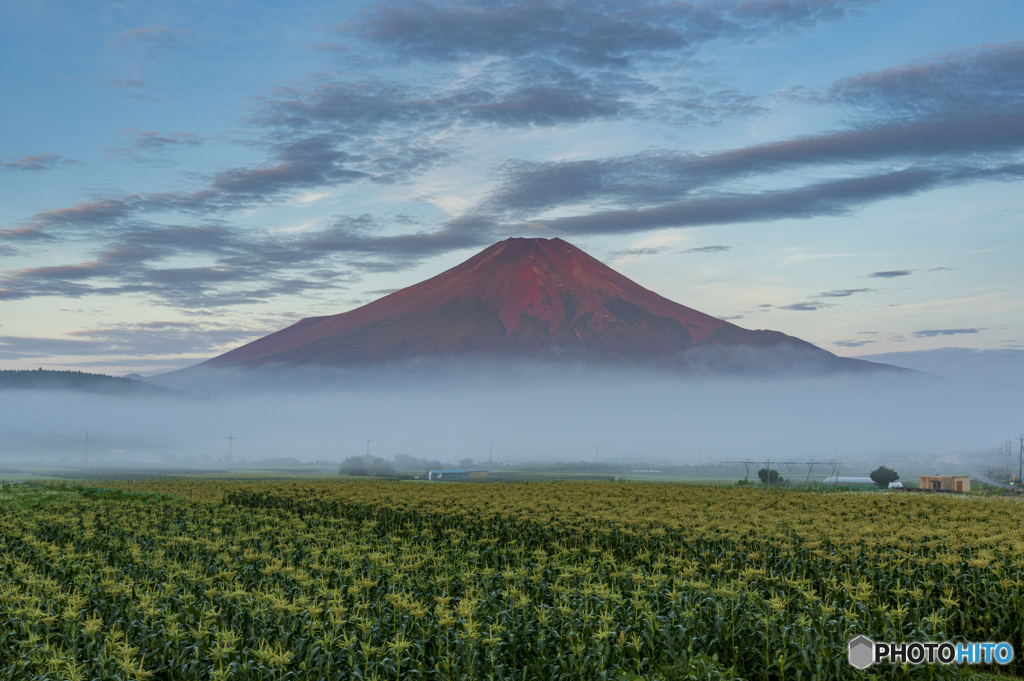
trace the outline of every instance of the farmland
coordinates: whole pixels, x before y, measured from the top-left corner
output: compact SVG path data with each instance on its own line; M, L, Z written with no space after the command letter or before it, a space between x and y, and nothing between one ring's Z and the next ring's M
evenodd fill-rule
M819 494L797 491L633 483L422 484L389 482L241 482L163 479L103 483L107 491L75 486L4 486L0 492L0 650L4 679L685 679L843 679L860 676L846 662L846 642L858 633L880 640L1007 640L1021 655L1024 636L1024 505L1013 499L900 494ZM918 669L885 665L862 675L883 678L958 678L967 672L955 666Z

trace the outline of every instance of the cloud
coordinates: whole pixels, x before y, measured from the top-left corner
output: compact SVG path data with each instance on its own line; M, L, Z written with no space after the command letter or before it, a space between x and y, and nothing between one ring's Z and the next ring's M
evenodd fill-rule
M181 132L172 132L162 135L157 131L140 131L133 134L130 144L133 149L140 151L152 152L162 150L169 147L196 146L201 144L199 137L195 133Z
M916 192L981 180L1018 180L1024 173L1014 153L1024 148L1024 115L1017 101L1024 89L1020 84L1022 69L1015 68L1024 53L1020 42L965 50L908 66L880 71L835 83L827 101L850 106L855 98L876 102L875 111L852 127L749 147L701 154L665 151L607 158L551 162L510 161L505 167L498 184L479 208L481 213L529 219L525 214L590 204L592 214L578 219L598 222L610 216L593 208L635 208L644 211L641 221L670 212L672 203L692 208L712 205L728 183L805 169L821 169L836 176L835 185L869 182L868 176L884 177L886 168L880 164L905 168L905 179L916 173L921 181ZM953 94L965 102L961 107L950 100L939 106L923 86L904 91L910 72L929 79L929 88L956 93L988 88L1007 97L975 99ZM915 96L923 103L897 113L883 101L913 101ZM763 204L771 195L746 192L738 197L748 205ZM865 196L864 203L907 193L895 186L890 193L880 188L872 199ZM873 165L859 179L850 179L852 165ZM661 220L661 225L690 224L684 220ZM556 228L558 219L544 223ZM823 215L833 214L829 205Z
M655 255L668 251L671 248L662 246L664 247L649 247L635 248L620 250L609 253L609 258L613 260L629 257L635 257Z
M844 17L848 9L863 6L862 2L833 0L793 0L783 3L764 0L719 2L714 4L638 2L623 5L611 2L559 2L536 0L527 3L483 2L443 5L424 1L404 4L375 4L367 8L356 21L338 26L339 31L351 33L400 55L421 59L445 61L492 56L516 58L538 54L551 55L579 65L625 67L638 57L691 51L695 46L719 39L747 40L794 28L805 28Z
M615 118L639 113L641 109L635 99L640 94L656 92L657 88L631 76L583 75L544 60L529 60L511 65L501 64L489 67L479 77L440 87L429 88L369 79L358 81L328 81L309 87L279 88L262 100L262 106L249 120L260 125L292 133L314 131L357 139L361 135L386 133L388 137L420 130L436 132L462 125L491 124L512 127L576 124L592 120Z
M835 341L834 345L841 347L861 347L865 345L870 344L877 343L873 340L843 340L841 341Z
M913 332L912 335L917 338L928 338L940 336L945 336L965 334L976 334L986 329L980 328L959 328L957 329L942 329L924 330Z
M173 29L159 25L153 25L123 31L115 38L107 42L107 46L122 56L127 63L120 74L112 74L96 79L102 84L126 90L135 98L150 99L146 91L148 84L144 78L149 67L159 59L163 59L182 45L180 38L189 32L181 29Z
M110 228L146 213L176 212L194 215L207 215L243 209L284 198L292 192L307 188L348 183L374 177L370 172L356 168L362 161L337 148L337 139L323 136L310 136L273 145L269 161L259 165L239 167L219 172L210 177L205 188L192 192L169 192L115 195L78 203L68 208L49 210L34 215L27 223L35 230L71 230L94 229L101 226ZM431 162L432 156L417 157L414 153L410 163L423 165Z
M23 299L39 296L58 296L76 298L92 295L148 294L180 308L198 309L245 303L261 302L276 296L336 288L345 280L341 272L308 272L298 275L290 271L300 265L310 265L324 260L325 254L303 250L302 244L277 240L267 235L253 234L221 225L189 226L150 226L129 224L123 227L91 261L66 265L9 270L0 275L0 299ZM193 267L163 267L161 263L173 257L213 260L213 264Z
M10 171L37 172L42 172L56 169L61 166L80 163L70 159L66 159L59 155L51 153L43 153L24 157L19 160L13 161L4 161L0 158L0 169Z
M902 270L895 270L874 272L868 275L870 278L896 278L910 275L916 270L907 269Z
M188 132L168 132L162 134L158 131L148 131L126 130L117 134L123 140L121 146L113 147L108 150L109 155L130 159L135 162L146 163L157 163L162 162L162 155L166 152L173 150L200 146L203 142L199 134Z
M802 302L778 307L782 309L794 311L815 311L832 307L834 307L834 305L817 301L810 302Z
M728 182L760 175L811 166L919 159L937 159L936 166L956 170L940 161L946 156L973 155L988 152L1005 152L1024 147L1024 114L1020 116L940 122L921 122L833 132L728 151L704 154L666 153L647 153L607 159L541 163L512 162L507 165L503 179L484 205L486 209L501 212L551 209L562 205L593 201L640 205L680 198L696 191L714 188ZM977 160L972 160L961 175L964 182L977 165Z
M859 288L857 289L848 289L836 290L820 293L819 293L817 297L835 298L840 297L848 297L858 293L870 292L875 290L870 288Z
M941 54L906 65L877 71L837 81L828 88L824 96L827 101L868 111L871 115L907 119L923 119L976 118L980 111L986 116L1018 117L1024 104L1024 42L1011 41L1003 43L981 45Z
M865 204L889 198L908 196L947 184L949 180L946 173L928 169L908 169L864 177L823 182L793 189L765 191L745 194L735 193L719 193L670 204L634 210L622 210L537 221L549 228L570 234L600 234L631 233L667 227L683 227L833 216L846 215Z
M679 250L679 253L712 253L723 252L731 250L731 246L717 245Z
M58 296L76 298L91 295L147 294L173 306L194 311L224 306L262 302L278 296L344 288L363 272L395 271L414 264L431 255L487 245L493 240L486 224L454 221L443 229L432 233L380 234L381 225L370 216L340 217L320 229L283 235L235 228L218 223L196 226L155 226L123 218L134 210L122 202L78 211L72 216L50 217L52 225L59 219L120 222L120 227L109 232L107 245L90 261L64 265L9 270L0 275L0 300L26 299L37 296ZM166 267L164 261L190 258L213 263L190 267Z
M275 328L240 328L235 325L178 321L154 321L150 322L117 324L95 329L78 330L62 334L60 338L0 336L0 360L46 358L56 356L97 356L116 355L124 357L141 357L167 355L201 355L219 352L226 347L249 341L271 331Z
M178 37L186 32L179 30L173 30L161 25L154 25L147 27L143 27L122 31L116 38L107 42L108 47L121 52L130 53L140 58L150 59L161 53L172 49L178 45Z

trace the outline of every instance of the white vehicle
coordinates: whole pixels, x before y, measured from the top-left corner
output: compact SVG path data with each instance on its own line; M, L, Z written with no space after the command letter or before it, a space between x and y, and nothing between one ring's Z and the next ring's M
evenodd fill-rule
M901 482L895 481L897 482L890 482L888 486L889 490L890 489L904 488Z

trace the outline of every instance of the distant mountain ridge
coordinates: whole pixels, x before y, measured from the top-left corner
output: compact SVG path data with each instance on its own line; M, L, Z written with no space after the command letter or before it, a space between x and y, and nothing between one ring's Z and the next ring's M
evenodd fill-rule
M714 366L732 364L745 372L772 363L813 366L825 371L872 371L892 367L839 357L802 340L775 331L747 329L668 300L634 282L562 239L512 238L497 243L450 270L345 313L307 319L195 366L204 368L287 366L323 366L344 367L389 364L417 359L503 359L594 362L615 365Z
M114 394L163 396L188 395L173 390L136 379L68 370L62 371L41 369L35 370L0 370L0 390L62 390Z

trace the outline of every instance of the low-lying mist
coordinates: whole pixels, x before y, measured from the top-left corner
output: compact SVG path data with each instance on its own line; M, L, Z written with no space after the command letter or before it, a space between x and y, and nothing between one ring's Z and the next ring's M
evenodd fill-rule
M601 370L586 367L544 368L523 366L508 372L473 366L426 371L397 370L265 372L218 371L169 381L176 388L191 387L197 397L130 398L50 391L0 391L0 466L84 466L86 445L92 465L183 468L224 466L230 450L233 463L279 458L331 462L367 453L388 459L400 454L433 460L517 462L660 460L674 464L716 463L729 458L863 459L883 455L988 451L1023 428L1024 390L1005 385L961 383L921 374L774 379L696 378L647 371Z

